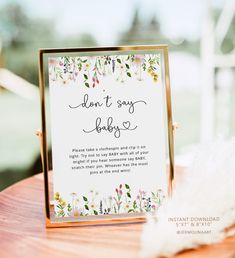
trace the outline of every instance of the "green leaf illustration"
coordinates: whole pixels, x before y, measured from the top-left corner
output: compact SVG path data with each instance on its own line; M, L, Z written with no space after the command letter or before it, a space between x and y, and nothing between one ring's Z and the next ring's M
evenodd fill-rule
M95 209L94 211L94 214L97 215L98 215L98 213Z
M127 191L127 195L130 199L131 198L131 194L128 192Z
M133 208L136 209L137 207L136 199L133 203Z
M127 64L125 64L127 69L129 69L131 67Z
M83 199L86 203L88 201L87 197L83 196Z
M69 211L67 212L71 212L72 210L71 204L68 204L67 210Z
M83 74L84 77L87 81L88 77L86 74Z
M131 76L130 72L127 72L127 76L131 77Z
M126 189L130 189L129 185L127 184L125 184Z
M118 57L117 62L121 64L121 61Z
M85 82L85 86L89 88L89 83Z
M85 209L88 210L89 210L89 209L88 205L85 205Z

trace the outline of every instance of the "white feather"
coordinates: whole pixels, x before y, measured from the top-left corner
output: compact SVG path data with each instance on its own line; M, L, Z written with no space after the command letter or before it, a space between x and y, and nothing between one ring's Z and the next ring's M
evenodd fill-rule
M195 248L201 245L210 244L220 241L229 234L235 234L235 232L231 231L226 233L224 229L232 226L235 222L235 139L228 142L224 142L220 141L204 146L200 149L195 157L193 164L184 173L183 180L176 182L176 186L174 190L172 198L167 200L163 206L159 208L154 217L150 218L144 228L142 238L142 245L141 258L155 258L159 256L171 257L175 254L183 250L188 249ZM175 222L171 222L172 218L188 218L190 223L192 218L213 218L218 217L219 221L212 222L210 226L201 225L198 227L192 226L191 223L184 226L177 227ZM194 233L181 234L177 234L177 230L185 230L189 232L193 231ZM199 231L200 229L200 233L195 233Z

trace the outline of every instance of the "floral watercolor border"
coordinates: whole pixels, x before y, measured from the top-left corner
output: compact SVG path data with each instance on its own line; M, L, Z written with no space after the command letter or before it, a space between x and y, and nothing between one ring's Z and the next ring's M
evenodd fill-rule
M142 81L144 77L143 74L148 74L152 78L154 82L159 82L160 60L160 55L156 54L144 54L142 55L122 55L79 57L70 57L66 56L62 57L50 58L48 59L49 71L49 79L52 81L60 81L64 85L65 85L72 81L79 83L88 88L98 86L103 77L107 75L114 75L115 79L120 82L124 83L126 79L134 78L140 81Z
M128 184L120 185L115 190L114 194L115 195L100 199L99 197L99 193L93 190L90 191L89 196L78 196L77 193L71 193L71 199L69 202L64 200L61 196L59 192L56 192L54 197L55 207L55 217L75 217L79 216L100 215L114 214L131 213L153 212L157 210L162 204L165 198L164 192L160 188L155 192L148 193L139 189L137 196L132 196L131 189Z

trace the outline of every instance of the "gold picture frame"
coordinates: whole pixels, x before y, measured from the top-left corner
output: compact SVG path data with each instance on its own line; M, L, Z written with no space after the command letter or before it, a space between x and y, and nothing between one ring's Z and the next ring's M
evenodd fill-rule
M46 227L59 227L78 226L106 224L142 222L146 219L143 216L138 218L129 217L111 218L110 217L99 219L93 219L82 221L53 221L52 211L53 203L50 198L49 168L48 150L47 141L46 105L46 101L45 92L47 78L45 76L44 61L45 55L56 55L86 52L100 52L109 54L115 52L125 53L128 52L133 51L137 53L147 51L162 51L164 60L164 73L165 89L166 103L167 127L168 149L169 158L168 175L168 196L171 196L172 192L172 186L174 178L174 135L173 133L175 126L172 121L172 111L171 102L170 83L169 70L168 49L168 45L143 45L139 46L128 46L106 47L82 48L48 49L39 49L39 81L40 91L41 113L41 130L36 131L40 139L42 166L44 177L45 213Z

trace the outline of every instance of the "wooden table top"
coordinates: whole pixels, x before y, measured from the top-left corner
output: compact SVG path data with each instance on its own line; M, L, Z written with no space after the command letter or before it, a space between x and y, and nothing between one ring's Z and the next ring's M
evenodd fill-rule
M84 258L99 258L112 257L133 258L138 257L140 249L140 240L143 224L120 225L104 226L93 226L66 228L54 228L46 229L44 221L44 209L43 178L41 173L18 183L8 188L0 193L0 258L22 257L65 258L69 257ZM223 242L216 245L199 248L198 250L187 251L177 255L176 258L235 258L235 237L230 237Z

